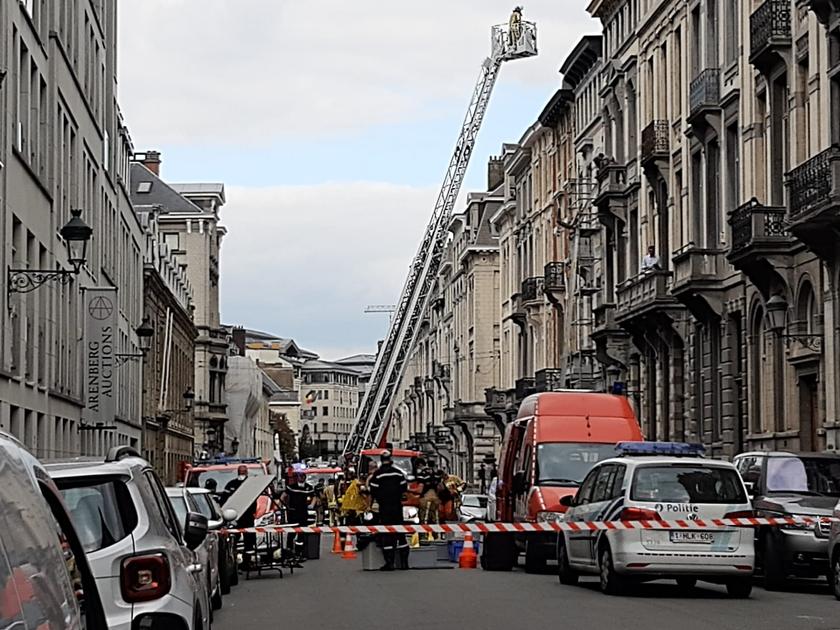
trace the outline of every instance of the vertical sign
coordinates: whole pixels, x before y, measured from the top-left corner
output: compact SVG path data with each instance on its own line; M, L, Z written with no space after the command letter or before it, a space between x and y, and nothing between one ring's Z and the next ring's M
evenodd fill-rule
M85 340L84 350L85 390L86 409L84 415L85 421L90 424L102 423L108 425L113 424L116 413L116 403L115 380L116 373L115 356L117 340L117 293L115 288L89 288L84 291Z

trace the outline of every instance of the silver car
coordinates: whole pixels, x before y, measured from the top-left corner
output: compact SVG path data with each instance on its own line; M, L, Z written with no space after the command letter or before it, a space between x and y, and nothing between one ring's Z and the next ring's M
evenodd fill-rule
M220 610L223 604L223 596L221 588L221 574L219 564L219 540L217 535L208 535L196 550L199 561L204 568L204 574L206 581L206 586L213 610ZM201 513L201 507L197 504L196 499L185 487L168 487L166 492L177 517L179 523L186 523L189 512Z
M830 578L832 589L836 599L840 600L840 502L838 502L834 508L830 525L823 521L817 526L823 530L830 528L828 550L830 561Z
M79 459L49 464L47 468L63 495L95 576L104 605L109 628L113 630L167 630L171 628L186 630L209 630L211 610L205 585L204 568L197 560L195 551L207 536L207 519L201 515L190 513L186 525L179 522L158 477L149 464L131 447L116 447L110 451L106 459Z
M107 630L107 624L94 577L83 550L81 542L62 501L60 493L41 464L13 437L0 431L0 630L22 630L47 627L53 630Z

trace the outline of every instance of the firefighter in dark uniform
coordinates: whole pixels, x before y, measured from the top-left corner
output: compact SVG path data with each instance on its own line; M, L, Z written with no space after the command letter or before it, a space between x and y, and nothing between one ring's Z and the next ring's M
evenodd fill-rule
M306 482L306 475L300 471L290 470L289 480L286 487L284 503L287 507L287 521L305 528L309 523L309 509L314 499L314 487ZM288 535L287 548L298 562L303 559L304 543L304 536L293 532Z
M393 466L391 452L386 450L381 455L381 465L371 477L368 484L371 495L378 505L380 523L384 525L403 525L403 498L408 489L408 485L406 477L400 470ZM408 568L409 547L404 534L384 534L379 537L385 560L385 565L380 569L384 571L393 571L395 567L395 558L399 552L402 570Z

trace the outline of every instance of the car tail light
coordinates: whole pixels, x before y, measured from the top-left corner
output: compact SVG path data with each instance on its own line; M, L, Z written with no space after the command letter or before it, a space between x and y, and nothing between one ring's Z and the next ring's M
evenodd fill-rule
M662 520L658 512L658 511L641 508L624 508L621 512L619 518L620 521L658 521Z
M171 587L171 572L167 558L162 554L130 557L124 560L121 567L121 591L123 599L130 604L155 600L167 595Z
M738 511L732 512L725 514L724 519L749 519L755 517L755 512L751 510L745 510L743 511Z

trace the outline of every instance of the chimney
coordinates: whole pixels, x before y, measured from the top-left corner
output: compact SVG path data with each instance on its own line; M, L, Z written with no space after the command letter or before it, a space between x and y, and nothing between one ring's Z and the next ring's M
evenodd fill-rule
M238 350L240 356L246 356L246 336L245 329L241 327L234 327L232 331L232 339L233 343Z
M157 176L160 176L161 161L160 152L156 151L148 151L141 155L141 163L153 173Z
M505 176L504 162L503 158L491 157L488 162L487 180L488 184L488 192L494 190L503 184Z

